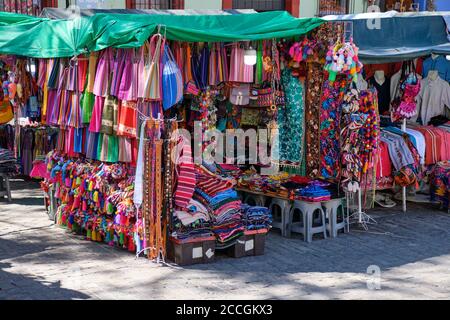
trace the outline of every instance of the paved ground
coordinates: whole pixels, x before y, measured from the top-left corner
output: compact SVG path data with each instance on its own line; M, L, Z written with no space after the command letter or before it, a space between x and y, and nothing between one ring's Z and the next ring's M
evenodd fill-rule
M450 299L450 215L427 206L412 206L406 215L395 209L373 212L379 222L367 232L354 230L350 234L340 235L337 239L317 240L307 245L298 237L291 239L282 238L276 230L270 233L266 243L266 255L236 259L221 257L213 264L182 267L157 265L143 258L135 260L132 254L100 244L85 241L54 225L45 215L41 193L35 182L13 182L13 204L0 200L0 299L254 299Z

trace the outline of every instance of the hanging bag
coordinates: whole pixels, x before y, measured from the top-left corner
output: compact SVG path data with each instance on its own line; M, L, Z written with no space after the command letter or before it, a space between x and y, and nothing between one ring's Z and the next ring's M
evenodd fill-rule
M153 36L150 41L150 50L151 60L148 66L148 74L145 83L145 91L144 98L152 100L161 100L161 78L160 65L161 53L163 45L163 39L162 35L158 33Z
M118 100L114 96L108 95L105 100L102 112L101 121L100 133L103 133L111 136L114 132L114 128L115 120L117 125L117 117L116 115L118 111ZM108 93L110 89L112 78L110 74L108 84Z
M177 65L170 49L166 43L163 58L163 62L162 85L164 89L163 94L163 106L164 110L168 109L179 102L182 98L183 92L183 82L181 72Z
M150 67L149 57L149 53L150 49L148 41L145 41L144 45L140 48L139 52L138 75L138 93L137 91L138 96L137 97L142 99L145 98L145 90L146 80L148 76Z
M128 49L124 56L124 66L123 71L120 82L117 96L120 100L136 100L137 96L135 90L135 76L137 61L134 54L134 49Z
M250 85L248 84L239 84L231 89L230 100L231 103L235 105L248 105L249 103L250 89Z
M109 93L108 88L109 76L111 72L112 57L111 52L111 48L106 48L102 53L98 63L95 78L93 92L96 96L106 97Z
M416 107L416 103L415 99L420 91L420 82L417 76L414 63L413 61L403 62L401 76L396 88L394 99L391 104L391 119L393 122L400 121L404 119L409 119L417 113Z
M0 124L2 124L7 123L13 119L13 112L12 107L9 101L9 97L6 95L2 101L0 103Z
M130 101L122 101L121 103L119 115L118 124L117 135L122 136L133 138L137 138L137 121L136 102Z
M119 93L120 87L122 84L122 78L123 74L125 71L125 64L130 62L130 60L128 56L128 52L124 51L127 49L118 49L116 52L115 59L114 57L113 64L112 75L111 86L109 94L115 97L118 97Z

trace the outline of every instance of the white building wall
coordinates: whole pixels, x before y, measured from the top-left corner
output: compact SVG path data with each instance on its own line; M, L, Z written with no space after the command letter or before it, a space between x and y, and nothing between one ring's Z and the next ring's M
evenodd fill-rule
M208 1L202 0L186 0L184 1L185 5L185 9L212 9L221 10L222 8L222 0L206 0Z

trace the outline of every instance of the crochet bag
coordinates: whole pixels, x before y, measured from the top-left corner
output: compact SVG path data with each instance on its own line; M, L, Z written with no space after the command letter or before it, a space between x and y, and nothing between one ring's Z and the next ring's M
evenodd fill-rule
M180 70L176 62L168 45L166 43L163 56L163 64L164 64L162 76L163 94L163 107L165 111L170 108L176 104L182 99L183 95L183 84L182 75Z
M416 104L415 97L419 94L420 90L420 82L417 75L413 61L409 61L402 64L401 76L395 92L394 99L391 104L391 117L393 122L400 121L404 119L408 119L414 116L417 112L416 108Z

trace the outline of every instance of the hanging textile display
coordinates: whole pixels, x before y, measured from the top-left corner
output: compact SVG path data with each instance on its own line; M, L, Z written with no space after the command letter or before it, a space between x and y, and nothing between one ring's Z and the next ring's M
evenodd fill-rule
M291 71L285 68L282 72L282 82L284 90L285 105L278 109L279 136L280 144L280 164L288 166L300 166L300 163L304 160L302 159L304 144L304 101L303 97L304 91L303 86L299 79L293 76Z
M320 126L320 111L321 91L323 79L323 65L316 63L308 63L308 71L306 79L306 90L305 113L305 132L306 164L306 174L310 177L314 178L320 174L319 170L320 166L320 134L319 130Z
M375 178L377 167L383 165L377 162L377 158L380 138L379 135L379 119L377 101L377 93L375 89L360 91L350 87L343 98L341 126L342 127L340 142L343 184L347 186L349 190L353 190L353 186L357 190L366 177L364 184L370 186L371 182L367 181L368 178ZM371 174L367 174L369 169L373 169Z
M339 170L340 146L339 142L340 132L340 119L342 99L347 87L347 82L344 78L333 82L327 80L323 83L320 113L320 155L321 159L320 170L320 176L329 179L339 179Z

